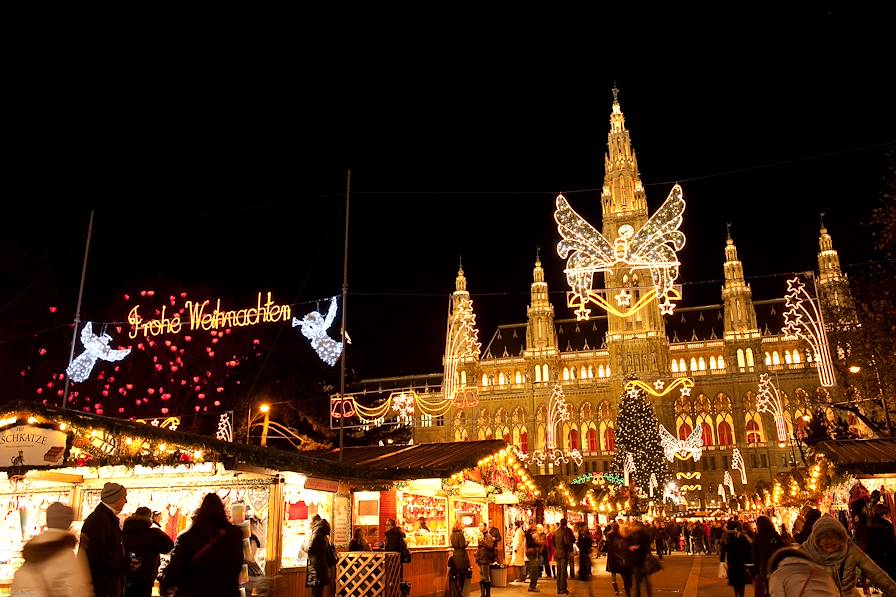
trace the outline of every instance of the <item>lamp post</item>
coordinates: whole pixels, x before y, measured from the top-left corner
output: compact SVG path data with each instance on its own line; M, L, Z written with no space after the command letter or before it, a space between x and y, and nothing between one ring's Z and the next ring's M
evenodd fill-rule
M258 413L253 415L251 411L251 406L248 414L247 423L246 443L250 444L250 432L251 428L259 418L263 417L261 441L261 446L266 446L267 439L270 420L270 411L272 404L263 403L258 407ZM274 404L280 404L283 402L275 402Z
M881 406L884 412L885 418L885 423L888 435L892 437L892 431L887 402L883 390L876 364L872 356L871 364L874 369L879 397L881 402ZM848 367L849 374L858 375L862 372L862 366L854 364Z

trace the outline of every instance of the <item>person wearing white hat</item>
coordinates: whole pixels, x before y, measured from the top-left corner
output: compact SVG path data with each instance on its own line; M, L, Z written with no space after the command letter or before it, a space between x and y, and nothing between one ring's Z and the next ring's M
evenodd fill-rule
M82 527L80 551L86 553L96 597L122 597L126 573L130 570L131 564L130 559L126 557L118 514L122 511L127 501L127 490L120 484L108 482L102 487L101 502L86 519Z
M77 543L77 538L69 529L74 516L71 508L55 501L47 507L46 517L47 527L43 533L31 539L25 545L22 553L25 563L15 572L11 592L13 596L81 595L89 597L93 595L89 572L85 560L74 555L74 548Z

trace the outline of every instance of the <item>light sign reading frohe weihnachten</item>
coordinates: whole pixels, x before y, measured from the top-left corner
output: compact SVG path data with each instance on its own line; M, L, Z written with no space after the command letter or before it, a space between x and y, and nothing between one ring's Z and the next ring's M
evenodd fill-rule
M290 305L275 305L269 291L267 297L264 303L259 291L256 306L237 310L222 311L221 300L217 299L214 309L210 308L210 300L202 301L186 301L183 306L188 315L188 321L183 321L179 312L166 316L166 305L161 308L161 315L158 319L144 320L139 313L139 304L128 313L128 323L132 326L128 336L135 340L141 333L144 337L179 333L185 329L192 330L215 330L221 328L253 326L262 323L269 323L281 321L289 321L292 315Z

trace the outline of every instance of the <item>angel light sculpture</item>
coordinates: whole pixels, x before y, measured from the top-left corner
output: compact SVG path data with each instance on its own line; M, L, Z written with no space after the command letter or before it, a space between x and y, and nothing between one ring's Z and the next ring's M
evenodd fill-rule
M75 382L83 382L88 378L98 359L113 362L122 360L130 353L132 349L112 349L108 345L112 338L104 333L99 336L92 333L92 322L87 322L81 333L81 341L86 351L70 362L66 372L71 380Z

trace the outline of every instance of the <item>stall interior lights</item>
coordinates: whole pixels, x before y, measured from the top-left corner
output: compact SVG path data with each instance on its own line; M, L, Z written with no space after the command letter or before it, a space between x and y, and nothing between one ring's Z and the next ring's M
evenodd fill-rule
M540 496L540 492L537 486L528 473L526 469L518 459L515 453L512 449L503 449L498 452L482 459L477 462L477 467L481 469L494 464L499 466L513 473L517 480L517 486L516 490L525 489L526 492L536 497ZM452 476L453 482L462 482L465 478L463 472L459 472Z
M820 382L823 387L831 387L835 385L834 369L823 317L816 300L811 297L798 276L787 281L788 289L785 299L785 305L788 309L783 313L785 324L781 332L787 336L802 338L808 343L815 357L816 367Z
M566 501L569 507L576 507L576 501L565 484L561 482L558 486L558 490L563 497Z
M682 225L685 203L680 185L675 184L663 204L637 233L631 225L622 225L618 231L618 238L612 243L571 208L563 195L557 197L554 217L562 239L557 246L558 255L568 261L565 271L571 290L568 300L569 307L577 307L576 315L579 320L589 320L590 311L585 305L593 303L609 311L619 312L597 292L592 289L594 274L608 273L615 277L640 269L650 269L654 287L642 293L642 299L619 316L629 316L648 305L654 298L663 301L660 305L663 313L671 313L673 306L669 298L681 298L673 294L675 281L678 276L680 263L675 252L685 247L685 235L677 229ZM616 297L618 306L627 306L630 300L626 293L613 294L618 288L608 289L609 294Z
M10 417L8 417L1 419L0 420L0 427L5 427L7 426L16 424L18 420L18 418L14 416Z

